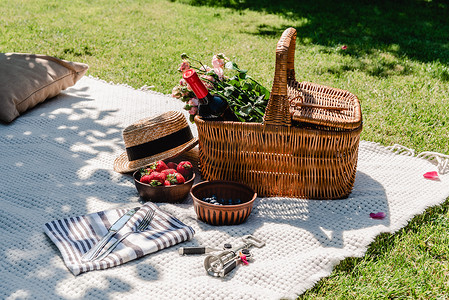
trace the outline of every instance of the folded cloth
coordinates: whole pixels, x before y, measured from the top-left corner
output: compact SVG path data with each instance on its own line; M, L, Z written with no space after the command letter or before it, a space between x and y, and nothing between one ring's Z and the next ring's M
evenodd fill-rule
M56 220L44 224L44 230L60 251L67 268L75 275L92 270L105 269L119 265L157 251L191 239L194 234L193 228L184 224L179 220L158 208L154 203L147 202L136 212L122 229L117 232L105 248L127 232L134 231L149 209L155 209L155 215L148 229L143 232L131 234L118 245L113 252L100 261L83 262L81 257L105 235L112 224L130 209L113 209L71 218Z

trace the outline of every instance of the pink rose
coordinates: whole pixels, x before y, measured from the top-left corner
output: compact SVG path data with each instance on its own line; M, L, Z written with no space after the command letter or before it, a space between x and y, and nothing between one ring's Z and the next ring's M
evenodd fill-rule
M191 115L196 115L198 111L198 108L195 106L194 106L190 108L189 113Z
M212 69L208 66L206 65L202 65L204 66L201 66L200 70L207 72L208 72Z
M221 55L214 55L212 59L212 63L214 70L214 71L218 76L220 80L222 80L224 73L223 68L225 64L222 53Z
M222 68L214 68L214 71L218 76L221 81L223 79L224 71Z
M188 102L189 105L194 106L198 106L199 104L198 99L196 98L191 98Z
M178 69L178 71L182 72L183 73L189 69L190 67L190 65L188 61L184 60L180 65Z
M200 77L207 80L208 81L213 82L215 81L213 77L209 75L206 75L202 74L201 76L200 74Z
M215 82L215 80L212 76L208 75L203 75L205 74L199 76L202 78L207 80L203 81L204 84L208 90L210 90L214 88L213 84L210 82Z
M187 83L183 77L179 82L179 85L184 86L188 85L187 84Z
M219 68L223 68L225 64L224 61L225 60L216 56L218 55L214 55L212 59L212 64L214 69Z

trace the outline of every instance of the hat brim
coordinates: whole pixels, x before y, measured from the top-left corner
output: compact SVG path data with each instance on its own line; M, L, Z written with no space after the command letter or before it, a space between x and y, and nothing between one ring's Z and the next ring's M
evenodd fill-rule
M152 156L143 158L138 160L130 161L129 160L126 152L123 153L115 159L114 164L114 171L121 173L129 173L135 171L156 161L170 159L176 157L189 150L195 147L198 143L198 138L194 138L188 142L177 147L157 154Z

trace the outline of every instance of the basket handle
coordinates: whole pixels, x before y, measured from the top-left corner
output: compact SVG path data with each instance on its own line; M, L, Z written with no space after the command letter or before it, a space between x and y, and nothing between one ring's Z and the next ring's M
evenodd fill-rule
M264 124L274 125L291 126L291 118L289 110L290 106L290 103L287 96L287 84L289 80L295 79L294 62L296 39L296 30L293 28L288 28L283 33L277 45L276 52L276 58L275 73L271 92L269 102L268 102L264 118Z

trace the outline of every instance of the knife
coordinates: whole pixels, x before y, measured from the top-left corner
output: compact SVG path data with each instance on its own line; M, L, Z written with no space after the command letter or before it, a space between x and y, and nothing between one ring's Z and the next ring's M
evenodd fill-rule
M127 212L114 223L109 229L107 234L96 244L89 250L87 252L83 254L82 259L84 261L90 261L94 259L98 254L107 242L125 225L128 221L139 209L139 207L135 207L137 208L132 209Z

